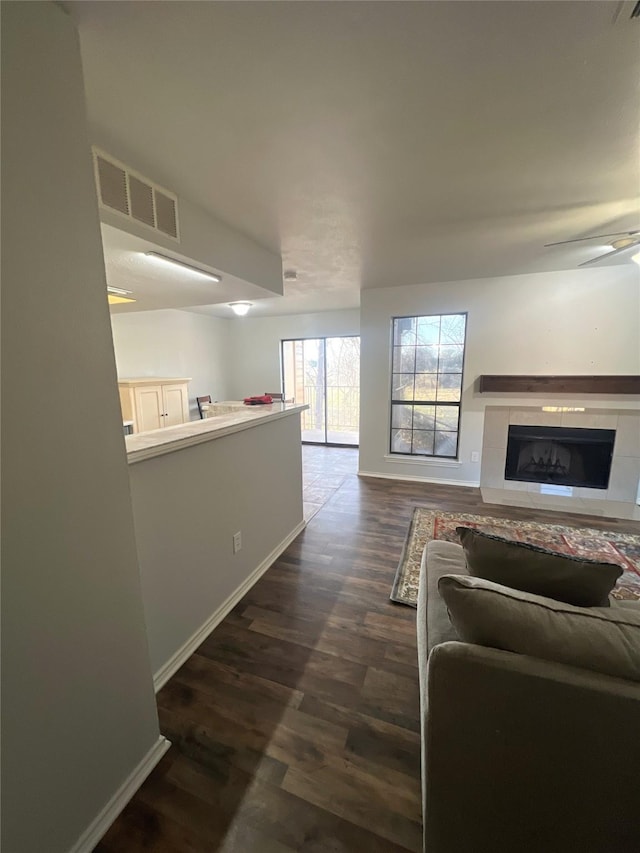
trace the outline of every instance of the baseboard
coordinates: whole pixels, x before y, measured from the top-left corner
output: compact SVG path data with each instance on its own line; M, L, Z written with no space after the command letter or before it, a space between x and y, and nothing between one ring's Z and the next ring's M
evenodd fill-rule
M113 796L71 849L68 853L91 853L102 837L170 747L172 743L160 735L157 741Z
M299 534L306 527L306 523L303 519L286 538L279 543L248 577L183 645L154 675L154 687L157 693L171 677L183 664L208 635L224 618Z
M456 480L452 479L407 475L403 474L399 475L376 472L371 472L360 470L358 476L375 478L388 479L398 481L404 481L428 483L478 488L480 485L479 481Z

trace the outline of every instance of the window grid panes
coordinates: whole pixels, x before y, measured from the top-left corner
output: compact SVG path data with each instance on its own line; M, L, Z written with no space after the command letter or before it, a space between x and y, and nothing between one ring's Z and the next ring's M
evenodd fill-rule
M428 316L402 317L393 319L391 410L391 453L407 455L457 458L466 324L466 313Z

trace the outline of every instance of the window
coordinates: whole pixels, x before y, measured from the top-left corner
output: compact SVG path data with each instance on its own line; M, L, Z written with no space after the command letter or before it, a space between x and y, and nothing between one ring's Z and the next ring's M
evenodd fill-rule
M409 455L457 458L466 322L466 313L393 318L391 412L391 453Z

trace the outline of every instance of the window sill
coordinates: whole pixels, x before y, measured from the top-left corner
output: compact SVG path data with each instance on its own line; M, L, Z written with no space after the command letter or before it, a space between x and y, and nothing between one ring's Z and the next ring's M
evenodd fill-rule
M462 464L459 460L425 456L390 454L385 454L384 459L385 461L416 465L427 465L451 468L460 468Z

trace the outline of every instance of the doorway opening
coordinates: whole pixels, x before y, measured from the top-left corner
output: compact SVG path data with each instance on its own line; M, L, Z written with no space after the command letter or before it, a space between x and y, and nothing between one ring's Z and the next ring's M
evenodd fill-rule
M282 340L282 367L284 397L309 404L309 409L302 412L302 442L315 444L359 446L360 360L360 336L340 336Z

